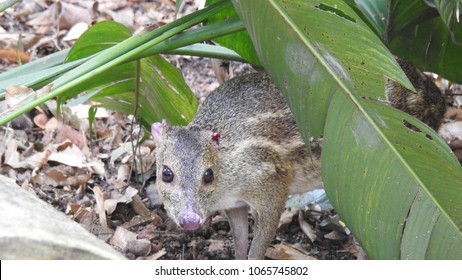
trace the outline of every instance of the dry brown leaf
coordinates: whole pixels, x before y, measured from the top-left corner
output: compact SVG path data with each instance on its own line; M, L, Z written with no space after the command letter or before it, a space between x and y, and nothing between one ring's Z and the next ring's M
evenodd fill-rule
M69 140L76 145L81 149L86 146L86 138L84 134L76 130L67 124L59 123L56 132L57 132L55 138L55 143L60 143Z
M344 234L338 231L333 231L324 235L324 238L329 240L340 241L346 240L349 237Z
M80 225L86 229L91 232L93 227L97 222L97 217L96 212L93 208L89 207L85 208L82 207L76 214L75 216L81 214L79 219L77 220L80 224ZM82 213L79 212L82 211Z
M462 109L458 108L448 107L446 110L444 117L446 119L450 119L454 120L455 119L462 119ZM460 97L462 98L462 96L457 96ZM456 106L455 103L454 106Z
M53 133L57 130L59 122L55 117L52 117L45 125L45 132L48 133Z
M6 88L6 90L5 99L9 107L13 107L14 106L28 97L36 95L36 94L33 89L24 86L16 85L11 85Z
M456 108L460 109L461 106L462 108L462 96L458 95L459 96L455 96L454 99L453 106L457 107Z
M4 154L5 154L4 164L6 164L14 168L26 168L25 164L20 158L19 152L17 150L17 143L15 139L11 140Z
M154 220L152 219L156 216L158 217L157 215L153 215L148 217L145 217L140 215L136 215L129 221L121 225L121 227L128 229L149 223L150 222ZM140 236L137 237L140 238Z
M137 167L135 171L139 174L143 174L148 170L152 168L155 162L155 150L151 150L151 148L143 145L137 149L135 158L136 164L135 166ZM132 151L128 151L127 155L122 161L126 160L130 163L133 164L133 155Z
M130 171L130 167L129 164L121 164L118 169L117 172L116 180L123 182L125 182L128 180Z
M443 123L440 128L438 132L441 137L449 144L450 144L455 140L457 139L462 140L462 121L454 121L456 122Z
M311 203L305 206L305 212L306 210L309 214L310 218L313 218L318 221L321 217L321 213L322 209L320 205L316 203Z
M5 49L0 49L0 58L3 58L15 63L19 61L22 62L29 62L30 60L30 56L26 53L23 51L16 49L12 48L9 48Z
M210 242L208 248L208 252L212 252L217 251L224 250L225 244L226 243L222 240L218 240L210 239L208 241Z
M47 122L48 124L49 118L46 113L40 113L35 116L34 115L33 121L36 126L42 129L45 129Z
M112 19L112 20L120 23L129 28L133 30L134 28L134 14L133 9L129 7L129 8L113 11L115 10L106 10L105 13L107 13Z
M112 144L110 145L116 146L120 145L122 142L123 129L122 128L120 125L115 125L110 127L110 135L112 136L105 139L105 143Z
M271 259L278 260L316 260L316 259L296 249L295 248L285 244L277 244L270 247L268 248L266 252L265 256Z
M111 193L111 197L110 199L106 199L104 203L105 209L109 215L113 213L115 210L118 203L129 203L131 202L133 197L137 194L138 190L132 187L127 187L127 188L124 193L122 193L117 190L113 190Z
M3 31L0 31L0 49L15 49L19 46L18 45L19 42L22 50L28 50L35 42L43 36L40 35L20 33L16 33ZM16 62L18 58L16 58L11 62Z
M60 1L58 1L50 6L44 11L35 15L35 18L30 20L25 24L33 26L48 26L50 27L54 25L58 22L58 28L61 30L70 28L76 24L80 22L91 23L92 17L91 10L82 8L78 6L70 4Z
M69 203L66 208L65 214L71 217L71 219L77 222L78 222L82 221L84 217L88 215L89 211L89 207L76 203Z
M78 117L80 119L88 119L88 114L89 110L92 105L88 104L80 104L78 105L69 107L72 113ZM108 118L110 115L106 108L100 107L98 107L95 115L95 119L101 119Z
M33 183L50 185L55 187L58 186L66 186L77 187L87 183L91 176L81 169L61 165L54 167L50 168L44 172L35 172L32 177L31 180Z
M137 234L121 227L117 227L115 232L109 242L112 245L116 246L124 251L129 241L138 239L137 238Z
M350 252L360 260L360 259L365 260L365 256L367 260L367 255L355 240L353 240L355 239L351 240L342 245L342 247L346 250ZM359 257L361 256L362 258Z
M63 41L73 41L78 39L89 27L88 23L84 22L79 22L71 27L68 33L63 37Z
M147 258L149 260L156 260L160 258L166 254L167 253L165 249L166 248L162 248L162 249Z
M303 217L302 212L300 212L298 216L298 220L301 228L303 232L307 235L309 239L313 242L317 239L317 235L315 230L307 223Z
M104 196L101 190L98 186L96 186L93 188L93 192L94 192L97 205L97 211L99 218L100 223L104 228L108 228L108 226L106 214L104 207Z
M68 203L66 207L65 214L68 215L73 215L79 211L82 206L83 205L81 205L77 203Z
M88 162L86 166L91 170L93 174L96 174L100 176L100 177L104 177L106 175L106 171L104 163L99 159L93 158L91 162Z
M25 157L18 152L18 144L15 139L11 139L8 143L7 149L4 153L4 161L3 163L8 165L13 168L36 169L41 168L45 164L50 153L49 151L39 152L34 152L29 156Z
M46 10L42 12L31 15L32 19L25 23L28 25L33 26L49 26L53 24L54 20L52 17L52 13L55 9L55 5L52 5ZM42 32L40 33L44 33L46 32Z
M152 249L150 240L144 239L138 239L134 240L131 240L127 242L126 250L131 253L138 257L140 256L144 257L149 255Z
M87 166L86 159L81 150L75 145L71 142L67 140L59 144L55 147L55 151L48 157L48 161L52 161L74 167L82 168Z
M3 163L2 159L4 158L4 154L9 147L10 146L10 142L12 141L14 137L14 133L15 133L13 129L5 127L0 127L0 163Z
M294 208L288 209L290 208L286 209L285 209L280 218L278 227L278 231L285 227L292 222L294 216L298 214L299 213L299 209Z
M151 216L151 212L149 209L148 210L138 194L137 194L132 197L132 201L130 204L135 213L144 217L149 217Z

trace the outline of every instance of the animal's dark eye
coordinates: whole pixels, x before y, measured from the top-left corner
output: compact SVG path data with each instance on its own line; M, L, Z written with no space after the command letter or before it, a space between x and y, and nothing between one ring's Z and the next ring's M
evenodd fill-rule
M163 166L162 175L162 181L169 183L173 181L174 175L170 168L166 166Z
M213 170L210 168L208 169L204 172L203 179L204 183L208 184L212 182L214 179L214 177Z

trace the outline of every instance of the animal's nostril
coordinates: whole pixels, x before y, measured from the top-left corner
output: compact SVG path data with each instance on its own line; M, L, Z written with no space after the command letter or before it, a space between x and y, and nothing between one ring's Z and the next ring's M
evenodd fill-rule
M181 227L187 230L194 230L198 229L201 225L202 224L202 220L200 217L200 216L193 212L187 212L182 215L179 222Z

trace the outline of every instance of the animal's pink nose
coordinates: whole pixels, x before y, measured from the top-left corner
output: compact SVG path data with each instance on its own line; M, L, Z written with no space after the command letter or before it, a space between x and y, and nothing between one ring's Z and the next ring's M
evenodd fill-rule
M179 220L179 223L181 227L187 230L194 230L198 229L201 225L202 224L202 220L200 216L193 212L187 212L182 214Z

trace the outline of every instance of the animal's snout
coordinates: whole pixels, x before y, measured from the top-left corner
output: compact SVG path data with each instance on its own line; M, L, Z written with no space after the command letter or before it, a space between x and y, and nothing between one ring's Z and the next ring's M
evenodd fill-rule
M199 215L194 212L189 212L189 211L180 215L179 224L181 227L187 230L195 230L199 228L202 224L203 220Z

